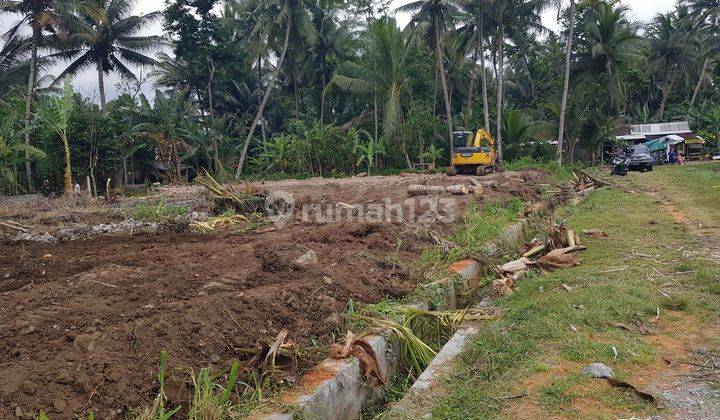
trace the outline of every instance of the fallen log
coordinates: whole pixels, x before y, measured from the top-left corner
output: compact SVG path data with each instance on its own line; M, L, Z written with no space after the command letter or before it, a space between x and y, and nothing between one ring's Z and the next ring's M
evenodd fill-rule
M445 191L451 194L456 195L464 195L468 194L469 191L467 186L458 184L459 185L452 185L445 188Z
M475 195L475 196L479 196L483 195L484 191L482 185L471 185L467 187L469 192Z
M447 193L455 195L463 195L468 194L469 191L467 186L458 184L445 187L443 186L437 186L423 185L413 184L408 186L407 192L409 196L431 195Z

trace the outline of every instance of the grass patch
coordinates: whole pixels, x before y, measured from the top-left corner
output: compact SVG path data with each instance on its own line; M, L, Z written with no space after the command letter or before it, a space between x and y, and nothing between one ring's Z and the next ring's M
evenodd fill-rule
M446 265L470 255L481 255L486 254L488 244L497 239L503 234L506 227L517 220L524 207L524 202L517 197L505 202L491 202L483 204L472 203L468 206L461 222L461 226L447 238L458 246L445 255L437 246L424 250L421 256L420 263L427 268Z
M651 197L606 189L592 194L578 206L560 209L556 216L578 231L585 229L601 229L610 235L609 239L582 238L589 249L581 255L582 266L525 278L514 294L496 302L503 308L503 318L487 325L470 344L445 382L446 395L424 410L439 418L494 418L503 415L508 402L498 396L518 394L525 387L519 379L547 369L549 356L553 364L566 363L579 367L592 362L604 362L619 371L631 371L633 366L655 360L655 351L640 335L614 327L613 323L627 323L639 319L649 323L661 306L663 316L669 316L666 311L681 310L708 316L720 308L717 298L707 290L716 286L713 279L717 267L693 255L681 261L676 249L696 250L695 241L668 216ZM582 389L574 391L570 379L564 378L541 385L540 408L547 414L573 415L572 399L586 396ZM686 289L665 298L659 291L667 278L655 272L656 264L637 254L650 255L666 264L660 266L661 270L675 269L671 278ZM608 407L630 409L637 413L652 410L647 403L618 393L604 399ZM404 413L391 411L390 416L407 417ZM565 291L562 284L571 285L572 291ZM481 223L479 217L472 223ZM622 208L622 218L617 217Z
M568 407L578 395L578 393L570 390L580 379L576 376L565 376L554 379L540 390L539 401L541 405L548 414L568 414Z
M168 220L180 216L188 215L189 208L185 206L180 206L167 204L166 201L162 200L153 205L149 204L141 204L128 212L128 216L136 220L159 222Z

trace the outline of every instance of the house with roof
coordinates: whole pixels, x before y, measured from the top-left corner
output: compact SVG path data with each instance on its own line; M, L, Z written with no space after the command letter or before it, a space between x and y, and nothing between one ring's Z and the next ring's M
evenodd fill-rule
M704 152L705 140L698 136L690 129L689 122L685 121L676 122L632 125L626 126L625 133L616 136L616 140L624 142L629 145L644 144L657 156L658 162L662 163L666 161L667 154L672 150L683 155L688 159L698 159L702 158Z

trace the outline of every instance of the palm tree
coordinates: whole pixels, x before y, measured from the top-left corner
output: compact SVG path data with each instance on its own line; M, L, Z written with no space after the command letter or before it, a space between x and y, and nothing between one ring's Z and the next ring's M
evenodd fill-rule
M662 99L656 115L661 121L663 117L668 98L677 80L683 73L687 74L688 69L693 65L693 56L691 41L692 29L686 26L687 12L686 7L678 7L675 11L657 15L649 26L647 31L651 50L650 65L658 76L664 83L662 89Z
M593 5L586 18L582 33L579 39L581 52L578 59L577 68L577 83L589 83L603 77L607 80L606 93L612 106L618 108L625 97L625 89L622 78L621 71L634 61L641 61L645 58L640 49L639 38L637 34L637 27L627 19L628 7L601 2Z
M268 84L252 123L244 144L235 176L235 179L239 179L247 156L250 142L261 119L266 105L286 56L292 35L295 40L304 40L310 44L314 42L316 35L308 10L311 5L304 0L254 0L250 5L258 19L257 25L253 31L252 36L256 37L259 32L264 32L269 40L275 45L275 51L281 51Z
M565 123L565 117L569 90L570 72L571 57L575 22L575 0L570 0L569 14L568 19L568 36L566 42L564 78L563 90L558 127L558 135L556 157L558 163L562 164L562 157Z
M30 128L33 116L32 107L33 95L37 80L39 58L38 53L44 42L44 35L46 31L53 31L70 12L77 4L71 1L53 0L0 0L0 13L10 13L22 15L21 19L12 26L2 37L7 41L13 40L24 25L29 25L32 32L28 40L30 52L30 58L26 93L25 98L25 145L30 147ZM30 155L26 154L25 169L29 192L34 192Z
M365 54L358 63L350 62L343 63L333 77L331 85L350 92L367 95L373 98L374 115L377 120L378 108L378 100L382 100L383 120L383 135L386 139L399 138L401 142L401 148L407 167L412 167L404 137L399 133L403 119L402 103L409 93L408 78L406 72L405 61L407 57L408 41L403 33L397 26L394 18L376 20L371 23L364 38L364 46ZM374 141L378 144L377 135Z
M126 63L137 65L154 65L158 62L144 53L160 48L162 41L159 36L141 36L133 35L163 15L159 12L138 16L130 14L135 4L133 0L91 0L99 13L80 13L77 19L68 19L65 23L71 33L68 41L62 40L55 46L62 50L53 56L73 60L56 80L62 80L67 74L75 74L86 67L95 66L97 70L102 115L106 115L106 100L104 78L106 74L116 71L123 77L132 80L136 80L135 74L127 67Z
M448 87L444 62L443 38L447 27L453 25L453 17L459 13L459 10L455 0L418 0L397 8L398 11L415 13L410 24L416 27L421 23L425 23L427 26L426 39L434 39L427 45L434 45L434 47L440 79L444 97L450 154L453 155L453 138L452 115L450 97L450 93Z
M718 55L720 55L720 0L690 0L686 2L690 11L700 24L700 43L702 52L703 62L701 69L689 106L688 112L690 112L699 95L702 85L707 74L712 70L711 66L717 66L718 60Z
M488 102L485 57L486 22L488 18L486 11L486 4L489 0L484 0L474 1L464 0L462 4L464 11L473 18L467 22L460 32L468 32L470 40L469 46L472 50L471 62L472 66L472 71L468 93L466 113L466 127L472 112L473 98L478 69L477 60L479 56L480 64L479 66L481 82L481 93L483 104L484 127L489 130L490 124L489 107Z
M30 44L23 39L15 38L5 43L0 50L0 78L3 82L0 86L0 103L7 98L22 84L22 80L27 80L28 64L26 60L29 50Z
M547 0L495 0L490 4L491 8L489 14L495 28L493 54L495 58L496 72L496 142L498 161L502 162L502 149L503 145L502 136L503 92L505 80L504 73L505 46L506 38L519 39L526 36L528 31L542 31L546 29L540 24L540 12L549 4Z

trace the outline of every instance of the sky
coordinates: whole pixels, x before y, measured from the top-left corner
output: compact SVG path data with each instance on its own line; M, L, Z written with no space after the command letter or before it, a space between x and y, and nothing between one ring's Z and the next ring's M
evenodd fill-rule
M631 8L631 16L633 20L648 22L655 14L670 11L678 0L622 0L621 3ZM99 102L99 98L97 86L97 72L93 69L89 69L75 76L73 83L75 89L84 95ZM164 9L165 0L142 0L137 2L135 14L143 14ZM558 31L560 27L556 19L556 10L547 10L542 17L542 21L545 26L554 31ZM116 75L109 75L105 80L107 99L110 100L117 96L117 90L115 86L120 80ZM4 33L18 19L15 15L0 16L0 33ZM162 23L158 22L143 31L143 34L162 34ZM406 14L398 14L396 17L400 25L404 26L409 22L410 16ZM143 92L151 96L153 90L152 81L147 81L142 88ZM409 0L393 0L391 5L392 9L409 2ZM63 62L50 71L55 74L61 73ZM569 0L563 0L565 4Z

